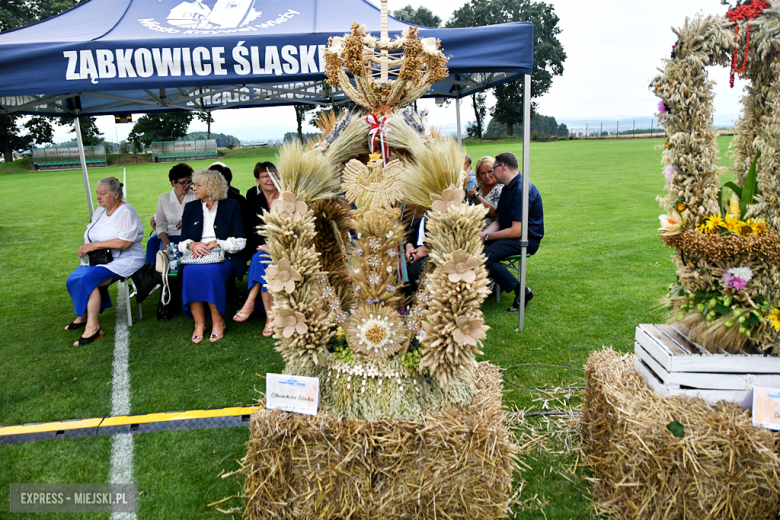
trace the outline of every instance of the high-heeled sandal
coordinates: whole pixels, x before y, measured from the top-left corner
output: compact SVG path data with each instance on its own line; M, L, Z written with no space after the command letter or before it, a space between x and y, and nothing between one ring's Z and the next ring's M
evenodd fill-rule
M65 326L65 330L68 331L72 331L77 330L86 326L87 321L85 320L81 322L76 322L75 320L69 324Z
M224 337L224 333L219 335L214 333L212 333L210 337L210 342L216 342L220 340Z
M199 343L203 340L203 336L201 335L193 335L191 339L192 343Z
M237 311L233 318L233 321L238 322L244 322L248 320L251 315L256 311L253 307L250 311L246 311L242 310Z
M272 326L269 326L267 324L262 333L262 335L265 337L272 337L274 333Z
M103 330L99 328L97 332L91 336L87 337L80 337L78 341L74 343L74 346L84 346L89 344L95 341L102 339L104 336Z

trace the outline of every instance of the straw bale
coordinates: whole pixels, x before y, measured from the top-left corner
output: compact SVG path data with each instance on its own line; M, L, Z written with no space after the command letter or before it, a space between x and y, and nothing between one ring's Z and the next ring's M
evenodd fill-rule
M780 440L780 434L752 426L750 412L730 403L709 404L703 400L677 397L661 398L652 391L634 370L634 355L623 355L607 349L592 354L587 365L587 385L582 422L585 459L594 472L595 494L599 510L616 518L671 519L776 519L780 510L780 458L775 450L775 443ZM673 420L684 425L684 437L675 437L666 427Z
M497 367L482 362L475 371L477 392L471 405L461 407L449 406L430 411L419 421L387 419L372 422L335 416L323 409L317 416L307 416L274 410L261 409L253 415L247 455L242 462L246 506L244 517L252 519L270 518L311 519L349 518L353 519L504 518L509 517L513 474L517 467L518 447L510 430L508 414L502 404L501 375Z

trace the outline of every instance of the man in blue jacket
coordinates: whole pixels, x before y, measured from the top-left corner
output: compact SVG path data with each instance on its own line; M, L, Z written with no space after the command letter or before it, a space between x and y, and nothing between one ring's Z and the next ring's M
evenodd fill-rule
M508 151L495 156L493 172L497 180L504 185L496 210L498 218L479 234L484 246L484 253L487 257L486 267L492 280L499 285L502 291L511 291L515 293L513 304L506 310L510 312L519 311L520 285L518 281L501 261L511 256L522 254L520 242L522 231L522 211L523 207L522 192L523 183L516 156ZM543 208L541 195L533 183L529 183L528 232L528 242L527 253L532 255L538 250L540 242L544 235ZM525 305L535 296L530 288L525 288Z

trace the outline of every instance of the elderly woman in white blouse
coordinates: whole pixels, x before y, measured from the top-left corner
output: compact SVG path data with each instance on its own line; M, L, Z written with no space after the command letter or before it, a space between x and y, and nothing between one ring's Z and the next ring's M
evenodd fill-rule
M216 249L224 251L224 262L198 264L192 263L182 265L183 286L182 290L183 312L195 319L195 327L192 337L192 343L200 343L204 336L207 305L212 319L211 343L223 338L225 327L224 315L226 304L227 283L233 276L240 278L244 273L246 262L241 252L246 246L246 238L239 204L227 198L228 184L220 173L210 170L202 170L194 174L193 187L196 199L186 205L183 213L181 241L177 247L186 256L189 252L193 259L206 258Z
M82 263L68 278L66 285L73 302L73 308L78 318L64 328L68 330L76 330L85 327L84 333L74 346L84 346L102 338L103 332L99 325L98 315L112 306L107 288L112 283L120 279L129 277L144 265L144 252L141 243L144 235L143 224L136 210L124 200L123 187L117 178L103 178L96 188L96 195L99 206L95 212L84 234L84 244L77 250Z
M166 250L171 242L176 245L180 242L182 218L184 206L195 199L194 193L191 191L193 168L185 163L180 163L173 166L169 171L168 176L172 189L159 196L155 215L152 218L151 223L156 233L147 240L146 263L155 263L156 255L159 250Z

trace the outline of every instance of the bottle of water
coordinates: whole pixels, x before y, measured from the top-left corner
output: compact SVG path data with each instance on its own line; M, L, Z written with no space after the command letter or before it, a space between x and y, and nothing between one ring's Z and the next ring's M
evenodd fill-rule
M178 250L174 244L169 244L169 248L168 251L170 267L169 270L169 276L177 276L179 268L180 258Z

